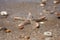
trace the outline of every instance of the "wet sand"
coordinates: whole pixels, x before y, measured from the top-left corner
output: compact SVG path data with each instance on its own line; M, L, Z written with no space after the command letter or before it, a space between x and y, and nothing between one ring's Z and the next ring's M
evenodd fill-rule
M46 31L51 31L53 33L52 37L53 35L52 40L60 40L60 19L57 18L54 14L50 14L44 13L41 11L45 10L43 9L54 10L52 7L52 5L54 5L52 2L52 0L51 1L49 0L46 6L44 7L46 8L42 8L41 9L40 4L39 2L12 2L14 1L10 2L12 1L8 2L10 1L6 2L1 0L0 3L0 11L7 11L9 15L7 16L9 17L5 18L4 17L0 15L0 27L5 27L11 30L13 32L7 33L3 32L5 31L0 31L0 40L27 40L27 39L19 37L22 35L22 36L26 36L29 35L30 37L30 39L29 40L44 40L45 36L42 34ZM47 22L46 20L45 23L41 25L40 23L40 28L33 29L35 25L34 21L32 22L33 23L25 26L24 25L24 29L22 30L19 29L18 24L19 24L24 21L16 20L12 19L16 16L23 17L27 18L27 16L29 12L31 12L34 18L39 18L40 17L39 13L40 15L40 12L42 12L44 16L48 17L47 18ZM58 6L57 11L60 11L60 7L59 9L60 5L60 4L58 5L56 6ZM49 9L49 7L50 7L50 8Z

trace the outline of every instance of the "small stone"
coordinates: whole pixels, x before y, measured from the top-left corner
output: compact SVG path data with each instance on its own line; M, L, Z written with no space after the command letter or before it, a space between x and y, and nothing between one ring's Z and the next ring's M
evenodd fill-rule
M60 1L56 0L52 2L55 4L59 4L60 2Z
M6 11L2 11L1 10L0 15L5 16L9 15L8 14Z
M43 7L46 5L42 3L41 2L40 6Z
M8 29L4 31L7 33L10 33L12 31Z
M44 35L47 36L51 37L52 36L52 32L46 31L48 32L44 32Z
M40 6L43 7L46 5L46 2L41 2Z
M30 39L30 36L25 36L24 38L26 39Z
M44 24L44 22L40 22L40 24Z
M54 14L55 11L50 11L50 14Z

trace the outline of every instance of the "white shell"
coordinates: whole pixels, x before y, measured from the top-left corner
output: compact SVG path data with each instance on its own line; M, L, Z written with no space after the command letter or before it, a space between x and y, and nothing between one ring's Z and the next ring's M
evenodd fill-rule
M2 11L1 10L0 15L4 16L5 14L5 16L8 15L6 11Z
M46 31L48 32L44 32L44 35L47 36L52 36L52 32Z

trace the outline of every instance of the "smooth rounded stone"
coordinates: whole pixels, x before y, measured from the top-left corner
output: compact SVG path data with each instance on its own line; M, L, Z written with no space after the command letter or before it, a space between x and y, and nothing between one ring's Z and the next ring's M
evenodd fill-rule
M2 11L1 10L0 15L5 16L9 15L8 14L6 11Z
M48 32L44 32L44 35L50 37L52 36L52 32L46 31Z

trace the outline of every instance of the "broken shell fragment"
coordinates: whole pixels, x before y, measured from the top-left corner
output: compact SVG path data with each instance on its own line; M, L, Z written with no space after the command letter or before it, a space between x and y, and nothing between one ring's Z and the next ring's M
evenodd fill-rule
M48 32L44 32L44 35L50 37L52 36L52 32L46 31Z
M1 10L0 15L5 16L9 15L8 14L6 11L2 11Z
M4 31L7 33L10 33L12 31L8 29Z

